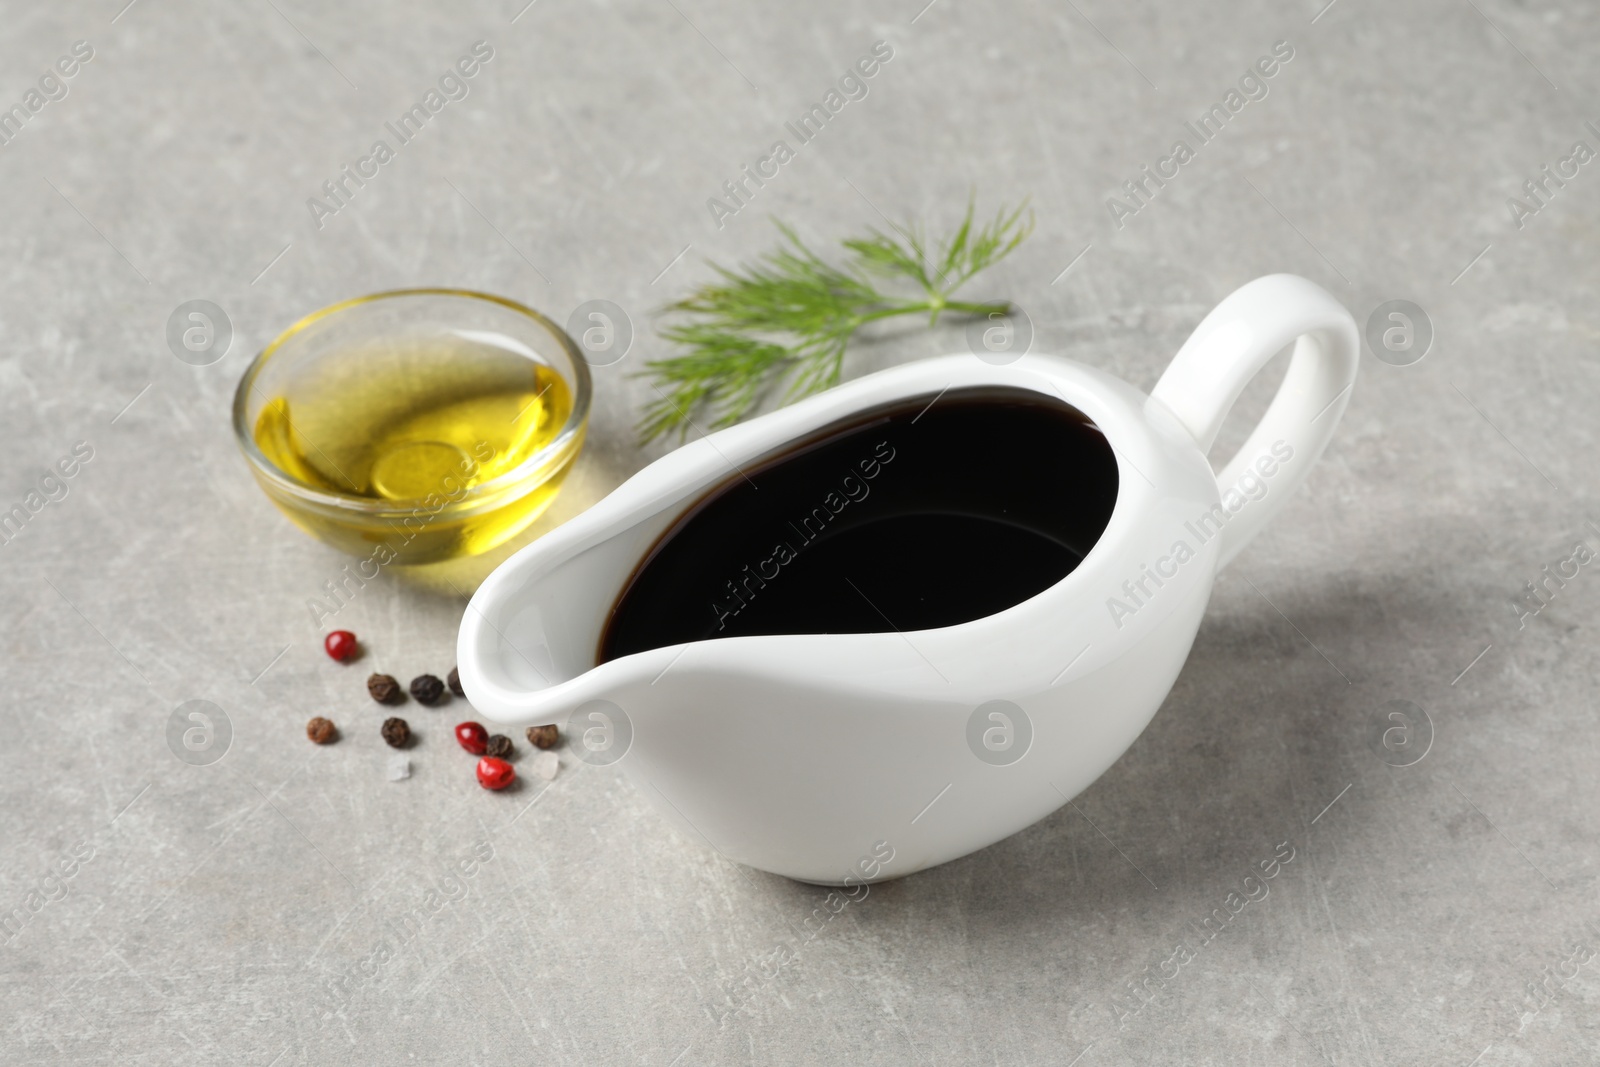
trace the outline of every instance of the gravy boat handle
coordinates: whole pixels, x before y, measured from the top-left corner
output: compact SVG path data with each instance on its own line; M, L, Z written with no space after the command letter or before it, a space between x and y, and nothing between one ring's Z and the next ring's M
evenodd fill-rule
M1194 438L1202 452L1209 452L1227 415L1249 381L1288 343L1295 345L1288 372L1266 413L1245 443L1217 476L1225 507L1231 492L1246 500L1225 528L1217 567L1226 566L1283 507L1325 449L1350 398L1359 363L1359 330L1349 311L1321 286L1296 275L1274 274L1251 281L1233 292L1206 316L1178 352L1151 395L1169 409ZM1274 478L1268 491L1266 477L1280 467L1287 476ZM1261 496L1241 482L1261 486Z

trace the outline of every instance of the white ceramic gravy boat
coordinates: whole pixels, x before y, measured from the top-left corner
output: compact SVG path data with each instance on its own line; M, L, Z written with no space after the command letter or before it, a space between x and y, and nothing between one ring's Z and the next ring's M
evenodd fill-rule
M618 762L671 825L733 860L803 881L838 885L897 877L962 856L1016 832L1065 804L1111 766L1150 721L1176 679L1196 635L1216 573L1282 508L1327 445L1348 401L1358 366L1358 330L1348 311L1324 290L1299 276L1272 275L1242 286L1202 320L1149 397L1117 378L1069 360L1034 355L997 367L967 354L926 360L874 374L693 442L647 466L599 503L516 554L484 581L465 614L459 637L459 671L467 696L484 715L508 727L566 721L568 751L590 763ZM795 440L886 401L993 384L1031 390L1068 402L1101 429L1116 456L1118 488L1109 523L1077 568L1036 596L971 622L921 631L733 637L661 647L596 664L598 642L614 603L640 561L689 506L743 468ZM1296 342L1288 374L1262 421L1222 473L1214 473L1205 455L1243 387L1276 352Z

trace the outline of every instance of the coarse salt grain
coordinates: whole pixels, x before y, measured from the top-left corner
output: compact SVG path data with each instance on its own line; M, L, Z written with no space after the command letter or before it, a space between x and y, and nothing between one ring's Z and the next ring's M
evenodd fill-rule
M394 755L389 758L387 768L387 776L389 781L399 781L409 778L411 773L411 764L408 757L401 755Z
M553 780L559 770L559 757L555 752L543 751L534 756L531 762L531 768L535 774L547 781Z

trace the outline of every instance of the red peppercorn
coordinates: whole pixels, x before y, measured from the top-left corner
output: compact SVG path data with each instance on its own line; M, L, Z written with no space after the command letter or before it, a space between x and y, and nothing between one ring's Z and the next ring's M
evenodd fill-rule
M473 754L482 755L486 752L489 738L487 730L480 724L471 721L458 724L455 728L455 735L458 742L464 749Z
M356 653L358 649L357 637L351 631L339 630L328 633L325 639L325 649L328 655L335 660L342 662L351 659Z
M478 762L476 772L480 785L489 790L500 790L510 785L515 779L516 773L512 765L504 760L486 756Z

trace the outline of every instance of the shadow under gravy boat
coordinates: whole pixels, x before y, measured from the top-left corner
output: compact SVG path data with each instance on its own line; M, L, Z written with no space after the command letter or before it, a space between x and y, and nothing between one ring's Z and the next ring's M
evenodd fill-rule
M873 374L686 445L644 468L596 505L516 554L487 579L472 599L459 635L459 672L468 698L482 714L509 727L565 721L568 750L589 764L619 763L670 824L731 860L806 882L840 885L899 877L974 852L1047 816L1086 788L1125 751L1158 710L1191 649L1217 572L1288 502L1326 446L1347 404L1358 366L1358 330L1347 310L1305 278L1279 274L1254 280L1227 297L1184 344L1150 396L1105 373L1066 359L1033 354L999 367L965 354L926 360ZM616 600L661 539L705 494L798 441L888 402L994 385L1033 391L1070 406L1100 429L1115 458L1116 498L1101 534L1074 569L1039 594L973 621L924 630L725 637L655 648L597 663L599 643ZM1218 475L1205 456L1246 382L1291 341L1293 358L1272 404L1246 443Z

